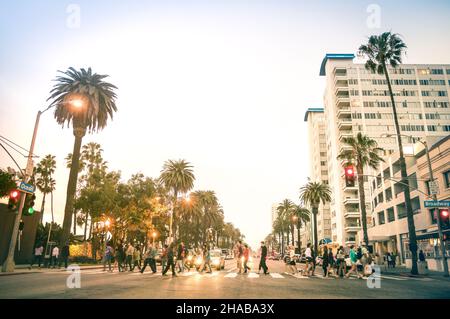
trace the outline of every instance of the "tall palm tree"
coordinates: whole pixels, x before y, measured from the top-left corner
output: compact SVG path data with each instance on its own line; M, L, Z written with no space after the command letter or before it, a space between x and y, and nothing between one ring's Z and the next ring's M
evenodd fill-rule
M318 251L317 220L318 208L321 202L324 206L326 203L331 201L331 191L328 185L321 182L308 182L306 185L300 188L300 199L303 204L308 205L312 208L313 222L313 227L314 247L315 255L317 256Z
M115 90L117 87L105 81L106 75L102 75L92 72L91 68L77 70L71 67L66 71L62 72L62 76L57 76L56 83L50 93L48 100L52 101L50 106L56 106L54 116L58 124L69 126L72 121L73 131L75 139L68 184L61 241L63 243L68 241L70 233L79 166L80 151L83 138L87 130L91 132L100 130L107 126L108 120L113 118L113 113L117 111Z
M407 47L398 34L389 32L385 32L378 36L374 35L370 36L367 43L360 46L358 50L358 54L367 58L365 68L372 71L373 73L384 74L386 78L391 101L394 121L397 137L397 141L399 149L399 161L405 200L409 235L409 246L412 257L412 265L411 274L418 274L417 261L417 244L416 233L410 195L410 189L408 179L406 164L404 156L400 128L398 120L397 111L388 70L387 66L389 65L393 68L398 67L402 62L402 56L406 51Z
M295 217L296 221L297 232L298 240L298 245L299 251L301 250L300 231L303 224L305 224L310 221L310 212L307 208L303 207L300 205L295 205L294 209L293 210L293 216Z
M380 163L385 161L378 155L383 149L377 146L377 142L369 137L359 132L356 137L343 138L343 142L352 148L347 150L343 149L336 159L347 161L347 165L355 164L357 173L360 209L364 240L365 245L368 246L369 242L367 230L367 217L365 201L364 182L364 167L370 167L376 170Z
M283 231L283 234L285 230L287 234L287 244L289 244L289 234L291 223L291 218L292 210L294 209L295 205L292 201L288 199L284 199L283 201L278 204L277 208L278 218L280 219L280 223ZM282 251L284 252L284 247L282 247Z
M177 204L177 197L179 193L186 193L192 189L194 185L195 177L192 169L193 167L190 163L182 159L177 161L171 160L166 161L161 172L160 180L166 187L172 191L173 196L173 200L172 211L170 217L169 233L169 237L173 237L173 224L176 219L175 213Z
M41 207L41 213L40 222L42 223L43 219L45 204L46 195L50 193L55 190L56 181L52 178L52 174L54 174L56 167L56 163L55 156L49 154L44 157L38 164L36 168L36 185L39 190L43 195Z

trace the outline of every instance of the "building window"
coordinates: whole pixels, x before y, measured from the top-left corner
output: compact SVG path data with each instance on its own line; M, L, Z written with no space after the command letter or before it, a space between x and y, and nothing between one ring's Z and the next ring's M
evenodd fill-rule
M431 223L433 224L437 224L437 219L435 217L435 210L433 209L431 210L429 210L429 212L431 219Z
M406 207L404 203L400 204L396 206L397 208L397 218L399 219L406 218L407 216Z
M378 224L381 225L385 224L385 218L384 211L380 212L378 214Z
M443 173L443 174L445 186L446 188L450 188L450 170L447 171Z
M394 210L391 206L391 208L388 208L387 211L388 218L388 222L392 222L395 221L395 217Z

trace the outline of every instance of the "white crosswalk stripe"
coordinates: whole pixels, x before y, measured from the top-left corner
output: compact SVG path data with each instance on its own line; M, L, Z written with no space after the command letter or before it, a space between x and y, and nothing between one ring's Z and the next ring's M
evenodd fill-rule
M248 278L259 278L259 274L251 272L248 274Z
M277 273L270 273L270 276L273 278L279 279L284 278L281 274Z
M229 273L223 277L227 278L233 278L237 277L238 274L234 272L231 272Z

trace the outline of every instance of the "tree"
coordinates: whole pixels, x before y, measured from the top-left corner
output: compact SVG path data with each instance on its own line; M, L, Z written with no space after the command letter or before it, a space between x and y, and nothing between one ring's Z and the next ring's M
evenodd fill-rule
M105 81L106 75L102 75L92 72L91 68L76 70L71 66L67 71L63 72L59 71L64 75L56 77L56 83L51 91L48 100L52 100L50 106L56 106L54 116L58 124L69 126L72 121L73 133L75 137L71 166L68 184L61 242L67 242L69 238L72 220L73 208L76 190L79 165L80 151L83 138L87 131L92 132L100 130L106 127L109 118L113 119L113 113L118 110L115 103L116 97L115 90L117 87Z
M36 185L39 190L43 195L41 207L41 218L40 222L42 223L43 219L45 204L46 195L50 193L55 190L56 181L52 177L55 171L56 167L56 163L55 156L49 154L44 157L38 164L36 168Z
M291 220L292 212L294 208L295 204L290 200L288 199L284 199L283 201L278 204L277 208L278 218L281 220L279 221L283 234L286 230L287 236L287 244L289 244L289 233L291 224ZM284 252L284 244L282 247L282 251Z
M355 164L357 172L359 199L364 241L365 245L368 246L369 242L367 230L367 221L366 204L364 188L364 167L370 167L376 170L381 162L385 161L377 154L383 150L377 146L377 142L369 137L359 132L356 137L343 138L343 142L352 148L347 150L343 149L336 159L347 161L346 165Z
M163 169L161 172L160 180L168 189L172 191L173 199L172 209L169 228L170 228L170 235L174 237L172 232L174 227L173 223L176 222L177 198L179 193L186 193L193 188L195 179L195 177L192 170L193 166L188 162L184 160L172 161L174 160L169 160L164 163Z
M17 187L16 183L14 180L14 176L10 174L6 171L0 169L0 198L8 196L11 191Z
M321 202L324 205L331 200L331 191L328 185L321 182L308 182L306 185L300 188L300 199L303 204L308 205L312 208L313 222L313 229L314 245L315 255L317 256L318 251L317 220L318 208Z
M409 246L412 258L412 265L411 274L418 274L417 261L417 244L416 233L410 195L410 190L402 143L401 132L398 120L397 111L388 70L386 66L390 65L393 69L397 67L402 63L402 56L406 51L407 47L398 34L389 32L385 32L378 36L374 35L370 36L367 43L360 46L358 50L358 54L367 58L365 68L372 71L373 73L384 74L386 79L390 96L392 107L394 121L397 137L397 141L399 149L399 161L402 181L401 184L403 186L407 216L409 236Z
M309 210L305 208L300 205L296 205L293 209L293 214L291 215L295 216L297 229L298 242L299 254L301 250L300 230L303 224L310 221L310 214L311 214Z

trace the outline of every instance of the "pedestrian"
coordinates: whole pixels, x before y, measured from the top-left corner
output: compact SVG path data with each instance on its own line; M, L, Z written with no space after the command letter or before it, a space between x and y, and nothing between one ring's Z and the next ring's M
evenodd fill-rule
M340 278L344 278L342 277L346 275L346 267L347 267L345 259L345 254L343 246L340 246L338 250L336 255L336 259L338 267L338 271L337 273Z
M164 270L167 264L168 248L168 246L169 245L165 244L162 249L161 255L161 259L162 271Z
M328 269L327 274L328 272L328 277L330 277L330 275L336 273L334 272L335 266L335 260L333 254L332 248L331 247L328 251L328 260L329 266L328 264Z
M180 272L184 272L184 265L185 251L185 247L183 242L182 241L178 247L177 256L177 261L176 261L179 273Z
M151 245L150 244L145 254L145 257L143 266L140 271L142 273L144 273L146 267L149 265L153 273L156 273L156 262L155 260L157 252L155 248Z
M426 260L425 254L424 254L423 250L420 250L419 253L419 261L421 262L425 262Z
M111 261L113 257L114 252L109 242L108 243L107 241L105 250L103 253L103 271L106 271L106 264L108 264L109 271L112 272L111 265Z
M177 277L176 270L175 272L174 253L174 247L173 243L171 243L168 248L167 251L167 264L162 274L164 276L166 276L167 271L171 268L172 274L173 277Z
M322 264L323 274L324 272L323 277L328 277L329 257L328 249L327 246L324 246L323 250L322 259Z
M294 275L298 272L297 271L295 259L295 250L294 246L290 245L288 248L289 261L287 264L288 268L293 275Z
M248 263L250 255L250 250L247 244L245 244L244 247L243 251L244 261L244 273L246 273L251 269L248 265Z
M304 272L306 276L310 276L311 269L313 265L313 260L311 247L311 243L308 243L305 252L305 256L306 260L305 265L305 270Z
M211 260L210 250L208 249L207 245L204 245L203 249L203 253L204 259L203 266L201 270L202 273L206 268L208 268L207 274L208 273L212 273Z
M357 257L357 253L353 245L351 245L349 254L351 263L351 268L347 274L346 273L346 278L349 278L351 273L355 272L358 278L362 278L362 277L359 273L357 267L357 261L358 261Z
M121 272L125 271L125 265L126 267L125 260L125 253L123 245L123 243L119 240L117 245L116 248L116 262L118 267L118 271Z
M269 274L268 269L266 262L267 254L268 253L266 245L264 241L261 242L260 260L258 272L259 274L262 268L264 272L265 275Z
M55 246L52 251L50 266L50 267L55 268L59 258L59 250L58 246Z
M236 247L235 257L236 255L237 257L237 267L239 271L238 273L241 274L242 272L243 263L244 259L244 251L243 246L241 241L238 241Z
M132 271L134 271L135 267L138 267L139 272L141 269L141 254L139 246L138 246L134 249L133 254L133 266L131 270Z
M128 266L129 271L133 271L133 262L134 248L132 244L130 243L129 242L126 252L126 262Z
M43 251L44 249L42 244L40 243L38 243L35 248L34 250L34 254L29 269L31 269L32 268L34 263L37 261L38 265L38 268L41 268L42 259L43 255Z
M70 254L70 250L68 242L66 242L66 244L62 247L61 251L60 256L58 267L60 268L61 267L61 263L64 262L64 266L66 270L68 267L68 261Z
M388 252L386 256L386 257L388 268L392 267L392 257L390 252Z
M395 268L396 266L396 260L397 256L395 252L394 251L391 255L392 259L392 267Z

